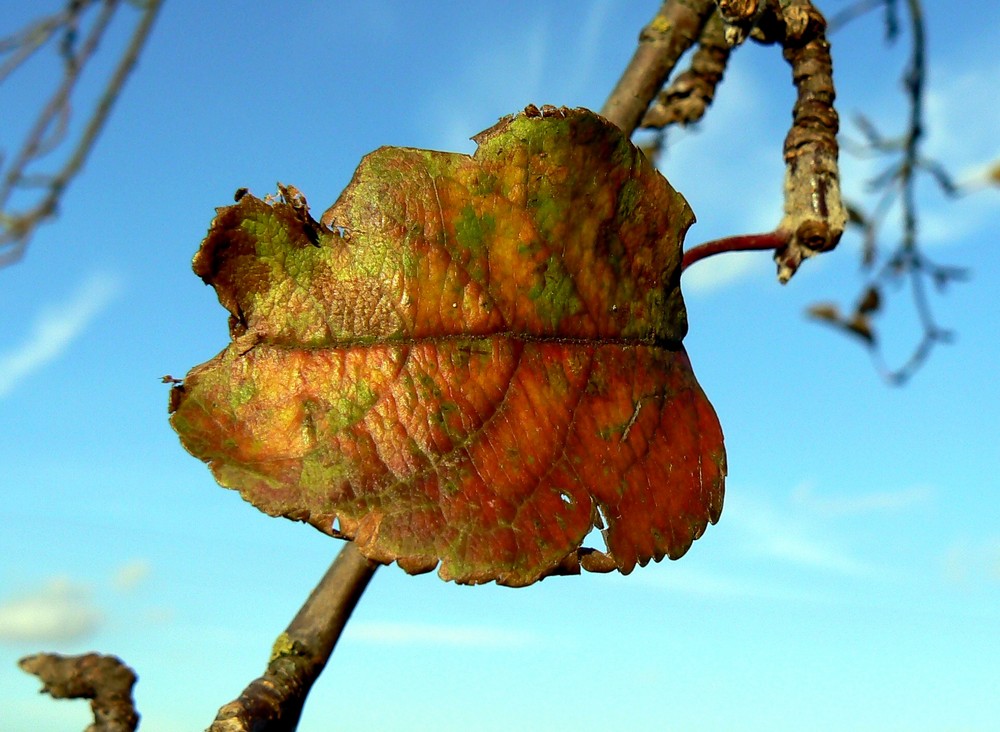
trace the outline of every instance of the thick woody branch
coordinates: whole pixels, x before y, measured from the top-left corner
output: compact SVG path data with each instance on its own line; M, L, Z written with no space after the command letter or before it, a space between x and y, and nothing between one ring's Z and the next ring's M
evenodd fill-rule
M717 0L719 14L725 26L724 35L730 46L734 46L743 42L759 21L767 9L768 0Z
M601 114L629 134L637 128L655 96L660 91L682 54L693 45L702 34L702 29L714 9L714 0L666 0L656 15L640 34L638 46L629 64L601 110Z
M671 124L689 125L700 120L714 99L715 91L722 79L730 56L731 48L725 37L725 26L721 15L714 11L707 21L698 40L698 47L692 58L690 68L678 75L658 97L642 119L642 128L661 128Z
M776 240L784 242L775 252L779 279L783 284L792 277L804 259L834 248L842 235L848 217L840 195L837 134L839 123L833 104L835 97L832 75L832 63L824 18L809 0L718 0L727 41L737 44L748 36L759 42L779 44L791 68L797 97L793 110L793 122L783 146L786 168L784 190L784 216L773 234Z
M289 732L296 728L307 696L326 664L352 612L378 566L363 556L352 542L348 542L284 633L277 638L265 673L249 685L238 698L222 707L208 732Z
M679 75L643 117L643 126L658 128L674 123L685 124L702 118L724 73L731 47L749 36L760 42L779 44L790 66L797 94L792 123L783 148L786 167L784 191L784 215L775 230L766 234L738 236L710 243L690 258L690 264L709 254L721 253L727 244L760 248L768 241L773 241L780 282L787 282L804 259L836 247L848 219L840 194L837 135L839 123L833 104L835 96L830 51L825 35L826 21L809 0L716 0L716 10L697 7L698 47L689 70ZM620 89L646 89L629 74L646 73L648 83L661 83L660 68L638 62L647 55L655 60L657 55L641 43L635 58L604 109L613 109L613 100L644 101L645 96L619 94ZM678 13L680 7L692 12L685 3L667 1L643 35L645 41L661 19ZM619 123L629 132L632 117L623 114Z
M785 140L784 155L786 166L785 193L785 215L777 229L791 236L788 245L775 253L779 279L784 283L794 274L803 259L834 248L840 239L847 221L847 214L841 199L838 160L839 148L836 137L839 126L838 115L833 105L835 97L829 44L825 37L825 19L808 0L782 0L780 21L782 53L791 66L797 97L793 112L793 124Z
M95 723L87 728L87 732L133 732L138 725L139 715L135 709L132 697L132 689L136 681L136 674L118 658L92 653L80 656L62 656L55 654L39 654L22 658L18 664L22 670L38 677L43 683L42 692L58 699L90 699Z

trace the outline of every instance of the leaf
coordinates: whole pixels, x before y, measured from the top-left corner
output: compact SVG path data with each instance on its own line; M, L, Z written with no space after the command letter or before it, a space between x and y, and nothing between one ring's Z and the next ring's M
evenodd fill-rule
M869 346L874 346L877 340L875 332L872 326L871 315L878 312L880 305L880 296L876 288L870 287L865 292L854 311L849 318L842 315L835 304L827 303L820 303L809 307L806 312L808 316L820 321L826 323L842 332L861 339Z
M285 200L267 202L248 194L220 210L194 261L194 270L213 287L230 315L231 344L172 390L171 421L188 451L208 463L217 480L267 513L307 521L328 534L352 538L367 557L417 573L439 566L440 577L466 583L529 584L555 571L579 569L578 549L593 525L602 526L610 557L622 573L662 556L679 557L721 512L725 464L722 435L715 413L696 382L681 342L688 325L679 286L680 242L693 217L686 203L617 128L589 111L530 108L478 135L475 156L386 147L367 155L337 203L315 222L298 190L282 187Z

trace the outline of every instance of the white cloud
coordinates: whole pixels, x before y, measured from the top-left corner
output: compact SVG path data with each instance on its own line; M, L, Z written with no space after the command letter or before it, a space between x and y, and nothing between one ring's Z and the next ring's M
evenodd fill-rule
M687 199L698 219L686 235L685 249L719 238L773 230L783 216L782 192L784 169L781 147L786 130L765 111L773 97L771 81L759 71L738 60L729 68L716 98L703 121L693 128L668 129L666 149L659 162L659 169L673 186ZM685 294L702 295L750 278L770 284L774 282L775 269L770 252L757 251L721 254L696 263L683 275L682 288Z
M120 566L114 573L112 577L112 582L116 589L124 592L134 590L147 580L151 572L151 567L148 561L140 559L136 559L128 562Z
M681 285L683 293L702 295L723 288L753 273L765 275L765 270L773 272L774 266L770 252L734 252L722 254L697 262L684 272Z
M608 19L614 8L613 4L598 0L585 9L576 27L578 31L575 38L568 42L572 56L570 61L565 65L570 71L558 81L567 100L587 96L592 89L594 77L599 64L606 61L604 55L609 24ZM552 36L561 30L552 30L550 34L550 46Z
M477 148L470 138L495 123L503 115L513 113L530 103L552 103L547 99L537 99L546 64L547 32L543 21L530 25L524 25L516 35L498 39L488 46L470 49L468 58L458 66L451 83L441 85L436 93L430 96L425 110L426 128L433 131L425 143L430 148L471 154Z
M434 131L426 144L435 149L472 153L476 147L469 138L494 123L503 115L516 113L529 104L575 105L584 104L593 107L594 77L603 62L609 31L608 19L615 9L613 4L597 0L582 5L570 23L543 4L513 31L494 35L490 42L471 47L454 74L429 97L423 114L429 129Z
M865 564L849 556L843 548L832 546L797 532L787 530L783 532L771 532L760 537L759 550L778 559L817 569L850 576L869 574L870 570Z
M802 567L848 576L862 576L872 574L873 568L864 562L851 556L848 550L823 534L818 527L801 515L741 497L735 501L730 498L726 516L730 526L743 535L740 540L748 552Z
M367 642L393 645L408 644L489 648L505 648L525 646L535 641L535 637L529 633L485 626L440 626L428 624L388 622L369 622L349 625L346 634L353 639Z
M803 484L792 490L792 502L804 507L812 512L826 516L839 516L903 510L929 501L934 493L929 486L918 486L890 491L878 491L857 495L846 495L826 496L818 495L811 484Z
M24 379L61 356L99 313L106 308L120 290L119 280L106 274L94 274L88 278L69 300L39 315L25 341L14 349L0 355L0 398L6 396Z
M92 635L103 622L103 614L90 602L90 588L63 578L55 578L36 591L0 603L0 641L15 642L66 642L80 640Z
M988 162L1000 155L1000 107L991 91L1000 85L1000 64L986 63L980 66L958 69L941 66L936 69L926 94L927 153L950 168Z
M1000 85L1000 67L988 56L979 60L951 61L951 66L938 61L932 63L930 81L925 93L925 140L923 155L941 164L959 184L974 182L1000 155L1000 107L990 91ZM995 190L976 191L970 186L971 195L950 199L935 185L922 178L918 188L917 209L920 243L929 246L942 246L959 243L971 236L986 235L995 230L998 220ZM865 186L898 157L860 157L845 153L840 157L846 198L864 207L874 206L875 197ZM901 93L862 101L862 109L877 121L880 131L887 135L897 133L906 120L906 99ZM903 235L898 206L891 209L881 228L880 239L885 245L893 245ZM861 138L850 124L844 124L846 137L855 140Z

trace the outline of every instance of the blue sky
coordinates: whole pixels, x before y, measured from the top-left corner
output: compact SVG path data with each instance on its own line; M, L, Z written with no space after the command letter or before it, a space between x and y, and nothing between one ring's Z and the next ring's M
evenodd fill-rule
M189 265L214 213L242 185L260 196L291 182L321 211L334 201L363 154L387 144L471 152L470 136L529 103L600 107L657 3L589 2L465 3L210 4L171 0L95 154L65 198L58 221L40 230L22 263L0 272L0 484L0 728L44 732L85 727L88 705L38 697L36 680L15 669L16 658L38 650L118 653L140 672L136 697L147 732L200 729L263 668L271 645L340 547L308 526L266 517L214 483L205 467L182 450L167 423L165 374L182 375L227 344L226 314ZM821 299L849 303L860 288L855 239L805 267L789 286L779 287L767 255L737 255L703 263L685 275L690 359L726 430L730 470L724 514L684 558L617 575L550 579L530 588L460 587L386 567L378 572L306 710L301 730L573 730L636 729L989 730L1000 716L1000 532L998 314L1000 209L995 188L949 202L927 185L920 189L922 232L933 258L972 268L973 278L933 300L937 318L958 333L904 389L885 386L861 347L803 318L804 308ZM781 149L793 93L777 49L748 47L737 52L711 113L698 131L673 135L661 168L699 216L687 242L770 228L780 219ZM971 180L1000 155L999 63L989 39L1000 35L1000 5L927 2L931 31L927 153ZM874 16L833 38L844 121L858 110L896 131L904 118L898 77L906 46L886 51ZM918 335L907 295L900 291L881 320L891 360L900 360ZM22 123L42 68L0 89L5 136ZM845 191L860 195L877 162L845 159ZM3 35L15 29L34 7L4 15Z

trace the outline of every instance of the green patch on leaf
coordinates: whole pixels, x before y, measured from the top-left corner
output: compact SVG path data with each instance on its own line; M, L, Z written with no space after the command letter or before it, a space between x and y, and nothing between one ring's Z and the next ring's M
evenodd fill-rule
M577 295L572 278L559 259L553 256L549 258L540 280L528 293L528 297L534 301L542 320L555 330L564 317L577 314L582 308L582 304Z

